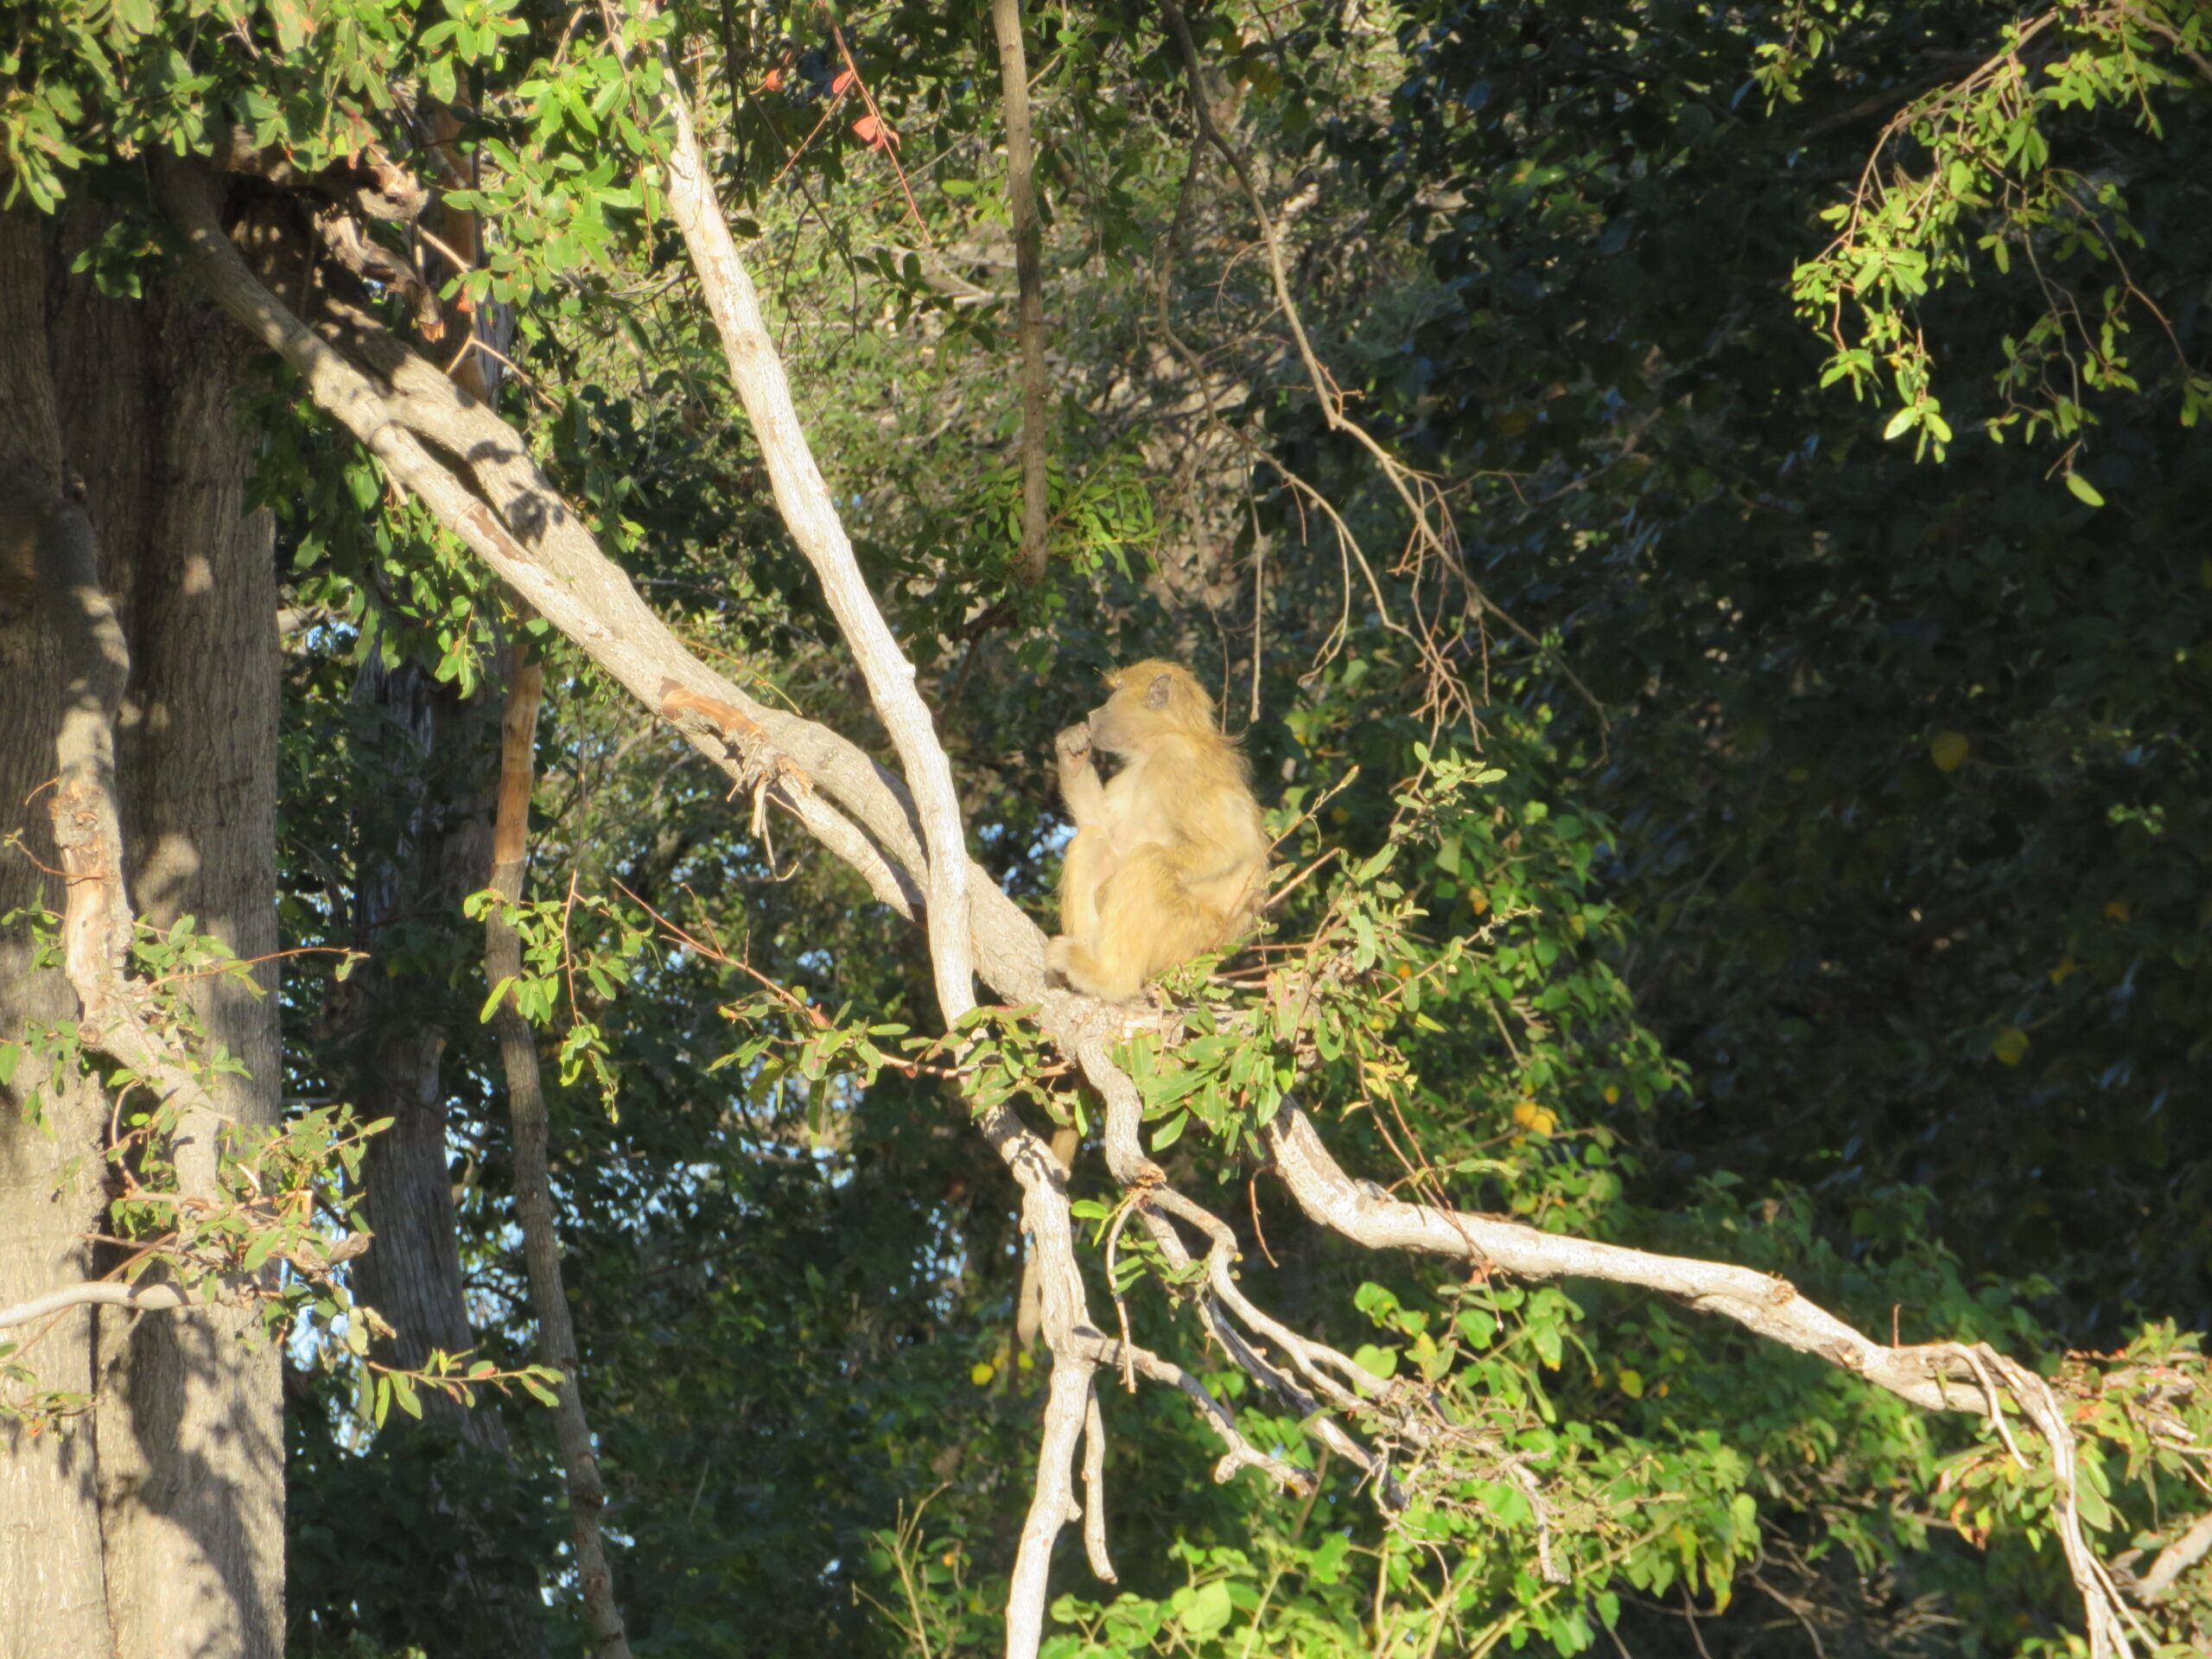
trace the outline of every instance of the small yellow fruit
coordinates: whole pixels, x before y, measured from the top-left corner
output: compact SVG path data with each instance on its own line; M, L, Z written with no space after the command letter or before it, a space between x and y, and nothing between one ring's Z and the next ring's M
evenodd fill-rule
M2017 1066L2024 1058L2029 1047L2029 1039L2024 1031L2016 1027L2008 1027L1999 1033L1992 1041L1991 1052L1999 1062L2009 1066Z
M1936 734L1929 745L1930 759L1938 769L1947 773L1955 772L1962 766L1968 755L1970 742L1964 734L1955 731L1944 731Z
M1557 1122L1555 1114L1531 1099L1525 1099L1516 1103L1513 1115L1516 1124L1533 1134L1548 1137L1553 1134Z

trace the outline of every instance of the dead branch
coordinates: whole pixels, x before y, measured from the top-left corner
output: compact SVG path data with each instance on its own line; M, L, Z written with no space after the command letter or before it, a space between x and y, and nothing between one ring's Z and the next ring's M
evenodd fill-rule
M1104 1520L1104 1480L1105 1433L1094 1378L1086 1397L1083 1470L1085 1490L1084 1533L1088 1560L1095 1575L1107 1583L1119 1582L1108 1552Z
M677 134L668 162L669 199L723 346L730 374L760 447L779 512L822 585L827 601L866 681L875 709L897 748L917 804L929 857L927 924L939 1003L949 1029L974 1007L973 950L969 936L969 863L957 795L950 768L908 661L869 592L791 399L787 378L759 307L757 295L719 207L688 106L680 96L670 101Z
M1237 1427L1232 1413L1192 1375L1175 1363L1140 1346L1089 1332L1081 1337L1081 1348L1096 1367L1119 1370L1125 1365L1152 1380L1182 1390L1228 1447L1212 1471L1217 1484L1224 1484L1246 1467L1260 1469L1278 1487L1303 1494L1312 1490L1314 1478L1311 1471L1255 1449Z
M677 137L668 162L669 198L723 345L726 360L763 453L780 513L816 574L904 765L927 849L927 927L940 1011L950 1032L975 1007L969 863L951 767L914 681L914 673L865 583L795 409L781 361L760 312L757 296L719 207L688 109L680 97L671 101ZM1023 1186L1025 1217L1039 1260L1042 1323L1053 1361L1032 1503L1021 1533L1006 1614L1009 1659L1033 1656L1041 1639L1051 1554L1061 1527L1083 1514L1073 1496L1073 1464L1086 1421L1094 1366L1071 1345L1071 1332L1089 1322L1075 1258L1064 1174L1046 1147L1002 1106L985 1128Z
M1174 0L1160 0L1160 13L1185 66L1188 100L1201 140L1219 152L1235 176L1259 229L1278 308L1290 330L1299 358L1328 429L1345 435L1368 454L1408 513L1414 537L1446 580L1458 585L1475 614L1491 616L1551 663L1597 715L1602 733L1610 728L1610 719L1604 704L1555 651L1493 600L1469 570L1435 480L1407 466L1347 411L1345 397L1318 355L1294 294L1279 228L1266 206L1247 157L1222 131L1205 92L1203 67L1187 21ZM1418 636L1401 626L1395 630L1414 639L1433 681L1456 687L1456 675L1446 660L1431 628L1425 626ZM1281 473L1280 460L1269 456L1268 464Z

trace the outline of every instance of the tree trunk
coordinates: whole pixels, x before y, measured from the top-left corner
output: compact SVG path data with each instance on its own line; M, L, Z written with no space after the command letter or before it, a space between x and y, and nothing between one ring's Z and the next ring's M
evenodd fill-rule
M58 883L44 874L60 858L34 792L56 772L54 739L63 685L58 646L37 625L32 595L30 516L62 488L61 438L47 354L46 253L39 220L19 210L0 214L0 825L23 833L24 849L0 853L0 916L28 904L60 909ZM34 1436L19 1422L0 1418L0 1659L103 1659L112 1649L104 1602L104 1575L92 1436L78 1421ZM97 1088L68 1084L57 1093L39 1067L26 1061L0 1099L0 1303L10 1303L91 1275L91 1234L103 1203L97 1171L84 1166L65 1179L65 1166L98 1144L106 1106ZM0 1037L20 1034L26 1022L63 1022L75 1014L75 998L59 971L32 972L27 929L0 927ZM89 1397L93 1385L94 1313L83 1308L60 1315L18 1361L35 1365L40 1388ZM39 1097L46 1133L21 1109ZM0 1402L15 1391L0 1382Z
M229 328L177 285L142 303L105 299L67 264L99 226L79 219L60 227L21 210L0 216L0 464L17 499L78 491L99 538L101 581L118 607L133 658L128 696L118 726L117 782L130 893L143 921L164 928L188 913L244 957L273 953L278 669L273 537L267 514L243 512L249 454L232 403L242 355ZM180 1653L276 1659L283 1643L283 1440L278 1355L245 1311L213 1307L134 1316L113 1311L67 1313L22 1353L44 1386L92 1394L96 1409L34 1440L18 1430L0 1443L0 1659L165 1659ZM85 1237L97 1227L105 1102L83 1090L48 1103L52 1139L0 1115L0 1300L30 1295L102 1270ZM53 776L60 675L53 645L0 576L0 810L48 869L54 863L38 785ZM212 1187L223 1122L250 1129L276 1122L280 1080L276 1001L219 976L198 981L190 994L209 1034L248 1068L213 1084L219 1115L182 1125L175 1151L187 1190ZM67 1020L76 1009L58 971L30 969L19 929L0 938L0 1032L15 1035L25 1016ZM14 853L0 861L0 909L26 899L60 910L58 881ZM256 970L264 994L276 986L273 961ZM73 1164L77 1174L55 1198L56 1175Z
M451 970L476 953L475 929L463 930L461 899L483 883L490 856L492 804L498 777L496 706L486 696L466 700L411 660L389 669L372 651L355 682L356 707L372 730L357 746L381 773L358 810L353 944L372 959L334 992L342 1090L365 1121L391 1118L391 1128L368 1142L362 1173L365 1219L376 1242L355 1268L355 1292L393 1325L396 1335L376 1351L379 1361L418 1370L434 1348L460 1355L475 1343L464 1296L448 1147L448 1115L442 1062L454 1003L447 988ZM454 1422L475 1444L504 1452L508 1441L497 1409L487 1398L468 1411L440 1391L422 1395L427 1417ZM432 954L428 970L396 976L386 970L393 950Z

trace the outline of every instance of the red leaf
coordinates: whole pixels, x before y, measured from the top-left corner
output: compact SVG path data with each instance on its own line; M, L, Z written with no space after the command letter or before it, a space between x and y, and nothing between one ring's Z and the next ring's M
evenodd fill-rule
M851 130L862 143L873 148L880 146L882 142L882 129L878 118L873 114L864 116L852 124Z
M854 71L848 69L839 73L833 81L831 90L833 96L842 96L857 79Z
M772 68L764 78L761 88L766 91L777 91L781 89L784 84L782 69L779 68Z

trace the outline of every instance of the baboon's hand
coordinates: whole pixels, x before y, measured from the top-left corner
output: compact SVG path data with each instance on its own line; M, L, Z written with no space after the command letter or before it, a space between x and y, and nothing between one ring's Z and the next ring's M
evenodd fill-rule
M1091 734L1087 721L1064 729L1058 734L1056 741L1058 756L1063 766L1084 766L1089 765L1092 745Z

